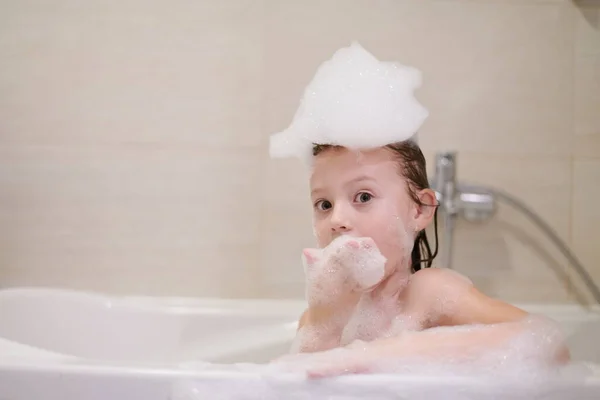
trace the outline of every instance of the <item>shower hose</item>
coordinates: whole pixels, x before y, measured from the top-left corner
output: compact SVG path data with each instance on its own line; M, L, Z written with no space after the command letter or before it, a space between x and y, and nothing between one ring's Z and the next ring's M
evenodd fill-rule
M528 206L523 202L506 192L491 187L469 186L462 186L461 189L472 190L481 193L482 190L520 211L532 220L549 238L556 246L569 262L579 275L593 296L596 302L600 305L600 290L589 273L565 243L560 238L552 228Z

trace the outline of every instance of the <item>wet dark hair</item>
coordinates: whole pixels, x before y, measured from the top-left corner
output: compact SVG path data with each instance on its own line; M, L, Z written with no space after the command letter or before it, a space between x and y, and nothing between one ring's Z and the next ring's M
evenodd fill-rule
M427 268L431 267L432 263L438 252L437 209L437 204L423 204L416 193L430 187L427 176L426 167L426 160L419 146L413 140L407 140L387 145L385 148L392 152L398 159L400 167L399 174L407 180L407 192L411 199L416 203L422 206L435 207L434 222L434 232L436 244L436 249L432 253L425 229L418 232L415 238L414 244L411 255L411 272L416 272L423 268ZM312 156L316 156L328 149L341 148L341 146L331 145L325 145L313 144Z

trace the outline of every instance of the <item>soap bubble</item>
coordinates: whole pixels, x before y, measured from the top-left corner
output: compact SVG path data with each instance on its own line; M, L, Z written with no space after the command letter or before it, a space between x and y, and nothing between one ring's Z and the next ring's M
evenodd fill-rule
M316 353L287 357L276 363L284 370L303 372L326 365L364 365L363 373L378 374L404 374L446 376L462 376L499 377L517 380L524 379L533 380L563 371L564 367L554 362L562 347L563 339L560 327L543 316L529 315L522 320L488 325L441 326L418 332L405 332L396 335L396 351L390 348L389 354L380 354L376 357L369 356L369 341L357 340L347 346ZM410 341L416 334L419 338L419 343L431 343L430 347L418 347L414 351ZM469 340L464 340L465 335L469 335Z
M367 292L384 278L386 258L380 253L374 241L370 238L359 238L343 235L335 239L326 247L322 249L304 249L303 254L303 261L306 277L306 296L307 302L311 308L313 320L299 329L290 351L294 353L321 350L339 346L343 331L356 308L358 299L361 293ZM319 313L323 314L323 318L320 317Z
M365 291L374 286L383 279L386 259L379 251L374 241L370 238L359 238L343 235L335 239L326 247L322 249L304 249L303 254L303 262L307 281L306 290L307 301L311 306L335 300L337 295L349 292Z
M593 382L598 373L589 365L574 362L566 366L553 365L550 361L562 344L562 334L558 325L544 316L530 315L519 321L490 325L471 325L433 328L417 333L405 333L398 337L410 339L410 335L426 335L434 348L440 343L438 336L465 333L480 334L462 346L453 345L454 351L439 352L440 347L429 352L425 349L419 349L419 354L396 356L385 354L371 360L369 367L358 375L349 375L322 380L316 384L307 379L306 372L333 365L353 365L366 355L367 342L357 340L345 347L339 347L326 351L289 355L270 364L243 364L225 365L202 363L187 363L181 367L181 377L174 379L171 389L171 398L175 400L218 399L306 399L323 398L356 399L368 398L387 399L407 398L465 400L477 400L491 398L525 400L533 399L560 400L565 398L596 399L598 387Z
M304 160L311 159L312 143L338 145L353 149L365 149L377 147L409 139L414 135L428 116L428 112L416 99L413 92L421 85L421 72L414 68L397 63L380 61L354 41L350 46L338 50L331 59L323 63L318 69L313 79L305 89L300 105L290 126L283 131L272 135L270 142L270 153L272 157L286 157L297 156Z

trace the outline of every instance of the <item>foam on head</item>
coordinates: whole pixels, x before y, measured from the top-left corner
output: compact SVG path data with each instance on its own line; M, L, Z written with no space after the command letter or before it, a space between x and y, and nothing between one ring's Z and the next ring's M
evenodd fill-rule
M380 61L354 41L350 46L339 49L330 60L323 63L318 69L313 79L305 89L303 98L290 126L283 131L272 135L270 142L270 155L275 158L296 156L310 163L313 144L322 144L337 145L356 150L374 148L409 139L413 137L428 115L428 111L415 99L414 92L421 84L421 72L414 68L397 63Z

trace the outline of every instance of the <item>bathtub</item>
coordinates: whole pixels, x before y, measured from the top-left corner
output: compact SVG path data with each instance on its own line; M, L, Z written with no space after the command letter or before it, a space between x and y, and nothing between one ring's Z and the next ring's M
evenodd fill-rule
M502 392L504 397L600 399L600 374L594 373L596 364L600 365L600 309L570 305L545 306L528 304L517 304L528 311L548 316L562 323L574 361L590 364L592 373L555 382L552 387L537 387L534 394L526 382L507 382L459 377L392 375L346 376L308 383L303 376L268 372L263 365L287 351L294 336L298 317L305 308L303 300L245 300L121 297L56 289L18 288L0 290L0 398L13 400L48 399L74 400L79 399L145 399L149 400L223 398L245 399L364 398L417 398L477 399Z

